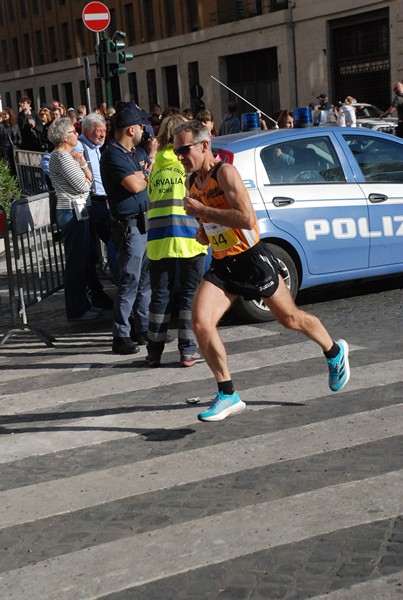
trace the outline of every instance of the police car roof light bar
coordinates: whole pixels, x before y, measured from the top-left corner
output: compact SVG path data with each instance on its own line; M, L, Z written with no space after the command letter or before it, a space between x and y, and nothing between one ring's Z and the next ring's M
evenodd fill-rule
M275 127L273 128L277 129L279 128L278 123L268 115L255 106L250 102L233 90L216 78L214 76L210 75L211 78L230 91L240 98L242 100L251 106L256 110L269 119L273 123Z

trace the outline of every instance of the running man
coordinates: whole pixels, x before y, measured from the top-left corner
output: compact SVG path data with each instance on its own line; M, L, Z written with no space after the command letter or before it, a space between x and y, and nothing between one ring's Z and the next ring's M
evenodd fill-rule
M210 269L206 272L194 298L192 312L192 325L200 350L216 379L218 386L218 392L210 408L197 416L201 421L218 421L243 410L245 405L234 388L229 370L226 351L217 329L220 319L239 295L249 300L262 298L278 322L287 328L300 331L321 347L328 362L330 389L335 392L341 390L349 380L348 343L342 339L334 342L318 318L297 308L280 274L277 260L259 238L256 216L246 188L236 168L232 165L216 161L212 153L210 136L203 124L197 121L180 124L174 131L174 151L189 175L187 179L188 196L184 198L185 214L199 219L201 223L196 235L198 242L212 245L213 256Z

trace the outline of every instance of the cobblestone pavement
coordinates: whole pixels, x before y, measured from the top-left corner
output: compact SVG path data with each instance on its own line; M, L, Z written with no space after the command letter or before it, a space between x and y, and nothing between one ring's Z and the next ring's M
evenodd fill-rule
M317 347L302 336L281 328L277 323L236 324L227 319L220 329L228 350L233 379L248 407L243 413L219 423L200 423L196 415L214 396L215 384L205 363L181 369L175 340L166 347L161 370L145 368L145 349L133 357L122 357L111 354L110 312L97 322L79 326L66 323L61 292L28 309L29 322L55 336L54 348L47 348L33 332L14 333L1 347L0 486L0 596L2 600L74 600L85 599L122 600L256 600L287 599L370 600L403 598L403 446L402 442L403 352L403 305L401 280L397 278L300 294L299 302L322 319L333 336L349 340L352 375L348 386L338 395L328 391L326 364ZM9 330L6 316L2 315L0 334ZM200 397L199 406L186 403L189 397Z

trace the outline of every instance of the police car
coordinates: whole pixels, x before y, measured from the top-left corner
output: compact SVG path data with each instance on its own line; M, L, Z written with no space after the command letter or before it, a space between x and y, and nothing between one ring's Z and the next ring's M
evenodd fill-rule
M289 129L249 132L217 137L212 140L213 151L219 158L235 165L249 191L258 219L261 238L268 243L287 271L286 283L295 297L299 289L330 283L394 274L403 272L403 139L363 128L313 127L303 129ZM270 319L270 313L261 302L238 301L236 311L243 316L256 321L264 321Z

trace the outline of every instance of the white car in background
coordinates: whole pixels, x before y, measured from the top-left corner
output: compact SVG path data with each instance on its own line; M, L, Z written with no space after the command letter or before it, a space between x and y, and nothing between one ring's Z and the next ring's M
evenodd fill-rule
M356 109L357 125L374 130L395 135L398 122L397 117L387 117L381 120L380 116L384 113L379 108L374 105L366 103L360 103L358 102L351 105Z

